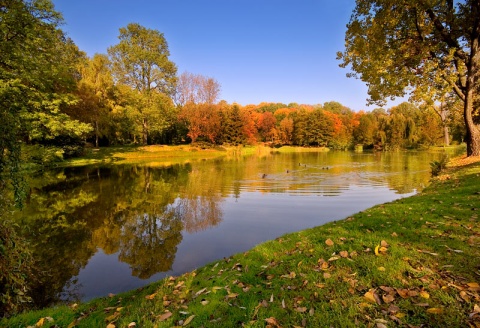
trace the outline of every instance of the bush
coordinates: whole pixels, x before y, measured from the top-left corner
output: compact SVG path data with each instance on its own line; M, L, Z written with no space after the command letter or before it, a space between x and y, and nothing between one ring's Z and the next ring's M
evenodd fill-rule
M14 314L27 308L30 304L32 300L28 295L29 291L29 287L34 280L35 276L33 273L34 263L32 255L25 240L17 234L12 224L7 221L0 221L0 317L5 317Z
M448 155L444 154L440 160L431 162L430 165L431 169L431 173L432 177L436 177L437 176L443 171L444 171L447 165L449 160Z

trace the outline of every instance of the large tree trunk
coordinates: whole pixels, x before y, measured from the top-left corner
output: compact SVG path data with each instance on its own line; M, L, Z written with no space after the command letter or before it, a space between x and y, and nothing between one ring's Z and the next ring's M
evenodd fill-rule
M464 108L464 116L467 133L467 156L480 156L480 126L476 125L473 119L473 116L476 96L479 89L476 83L479 78L480 72L479 73L480 67L480 24L478 24L472 35L472 42L470 56L467 65L467 73L466 88Z
M143 145L147 145L148 139L148 123L146 118L144 118L142 124L143 122L142 127L143 131L142 132L142 143Z

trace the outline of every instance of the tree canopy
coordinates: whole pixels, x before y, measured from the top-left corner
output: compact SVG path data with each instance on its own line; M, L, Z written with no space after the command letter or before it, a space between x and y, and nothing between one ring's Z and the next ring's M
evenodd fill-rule
M428 0L404 0L400 1L384 0L357 0L356 5L347 28L345 51L338 54L342 67L350 66L353 71L347 75L362 79L367 85L371 103L383 103L388 96L392 98L405 96L407 92L411 91L412 100L432 105L453 90L464 103L464 119L467 130L467 155L480 155L480 129L478 125L479 106L480 46L480 1L476 0L455 1L451 0L432 1Z

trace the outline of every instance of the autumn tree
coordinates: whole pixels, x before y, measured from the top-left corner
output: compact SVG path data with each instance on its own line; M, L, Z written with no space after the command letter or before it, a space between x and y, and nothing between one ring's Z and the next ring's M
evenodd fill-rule
M353 72L347 75L360 78L367 84L371 102L381 103L388 97L402 97L410 87L412 100L429 103L439 102L444 94L452 89L463 102L463 116L467 131L467 156L480 156L480 128L478 124L480 82L480 1L474 0L452 1L454 0L429 1L406 0L401 2L386 0L357 0L356 5L347 28L346 37L346 47L343 53L338 54L342 67L350 66Z
M220 92L220 85L214 78L208 77L198 74L193 74L188 72L184 72L179 76L174 97L175 103L179 106L183 106L188 103L201 104L199 103L213 104L217 102Z
M132 23L120 29L119 43L109 48L108 52L112 65L112 71L116 82L130 87L138 93L133 99L135 108L138 112L138 118L142 131L142 143L147 144L151 124L161 125L160 105L165 105L165 96L172 96L175 89L177 68L174 63L169 60L169 52L167 42L163 34L156 30L148 29L136 23Z

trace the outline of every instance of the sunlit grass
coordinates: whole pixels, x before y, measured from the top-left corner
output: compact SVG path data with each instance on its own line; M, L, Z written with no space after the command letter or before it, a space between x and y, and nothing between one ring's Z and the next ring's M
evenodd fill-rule
M479 308L480 276L478 265L480 241L479 207L480 163L470 163L465 166L444 172L422 194L373 207L343 220L291 234L261 244L249 251L210 264L181 276L168 278L134 291L83 303L31 312L0 322L1 327L23 327L37 324L42 320L52 320L47 326L105 327L109 324L119 327L127 327L133 323L138 327L172 327L177 326L200 327L295 327L389 327L398 326L473 327L480 322Z

